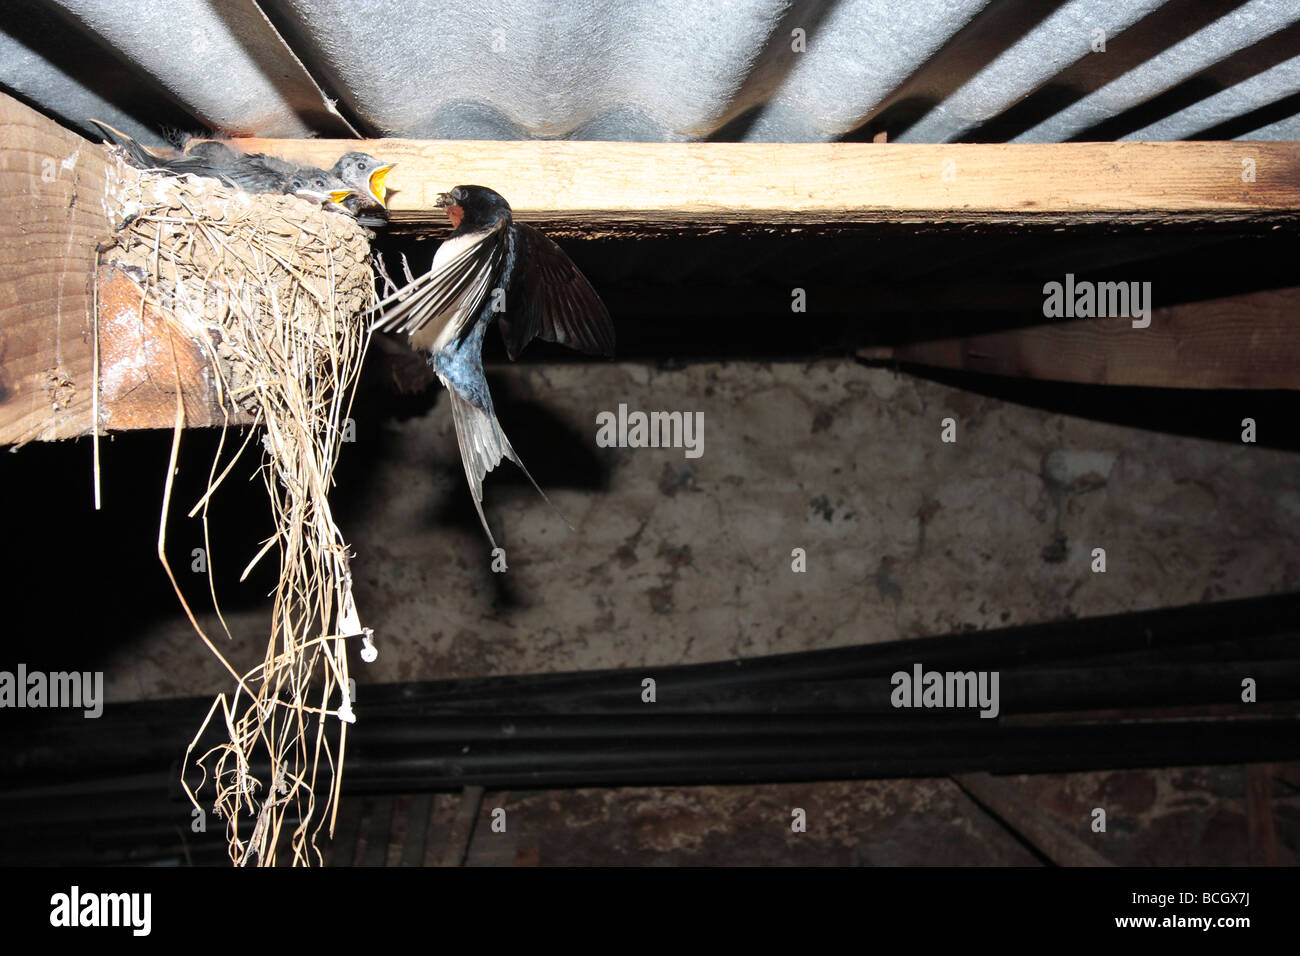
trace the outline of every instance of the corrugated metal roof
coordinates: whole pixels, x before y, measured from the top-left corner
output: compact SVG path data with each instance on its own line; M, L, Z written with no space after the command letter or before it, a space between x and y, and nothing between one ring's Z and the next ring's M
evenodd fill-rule
M818 141L875 136L913 142L1216 138L1295 139L1300 133L1300 0L892 0L568 0L550 5L511 0L166 0L9 0L0 37L0 87L89 135L85 120L93 115L151 142L164 127L289 137L367 134L425 138Z

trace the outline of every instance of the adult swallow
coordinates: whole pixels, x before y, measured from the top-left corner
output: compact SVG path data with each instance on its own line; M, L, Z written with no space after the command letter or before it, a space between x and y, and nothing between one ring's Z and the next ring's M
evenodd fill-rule
M354 151L345 154L335 163L330 172L353 191L353 196L347 198L342 205L364 226L387 226L386 198L387 194L386 179L396 163L385 164L369 154Z
M192 141L185 151L159 154L146 149L131 137L100 121L91 120L113 144L122 148L134 166L175 175L193 175L217 179L227 185L247 192L292 194L318 204L344 211L343 203L354 191L336 175L316 167L296 164L265 154L248 154L217 140Z
M496 319L511 361L536 337L591 354L613 356L614 331L608 312L596 292L565 253L553 242L527 224L514 222L508 202L493 189L463 184L437 197L454 229L439 247L429 271L379 303L373 330L408 333L412 348L430 353L428 362L447 389L463 464L477 512L493 549L497 548L482 507L482 479L505 458L515 462L548 502L507 439L497 419L482 366L482 344L488 325Z

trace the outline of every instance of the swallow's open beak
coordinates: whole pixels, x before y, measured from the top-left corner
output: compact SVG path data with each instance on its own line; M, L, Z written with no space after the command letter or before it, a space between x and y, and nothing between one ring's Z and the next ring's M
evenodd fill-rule
M393 163L380 167L370 174L368 181L368 187L372 198L382 206L386 206L386 187L385 183L387 175L397 164Z
M456 204L456 200L452 197L450 193L441 193L437 196L436 203L439 207L448 207Z
M330 191L328 194L330 201L336 204L340 204L353 194L353 190L349 189Z

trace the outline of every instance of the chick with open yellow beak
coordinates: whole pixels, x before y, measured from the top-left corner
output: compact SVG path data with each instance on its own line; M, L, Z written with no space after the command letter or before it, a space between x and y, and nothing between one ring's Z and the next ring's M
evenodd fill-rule
M396 163L385 164L369 154L353 151L342 156L330 171L353 190L354 196L343 204L364 225L387 225L386 205L387 193L386 178Z

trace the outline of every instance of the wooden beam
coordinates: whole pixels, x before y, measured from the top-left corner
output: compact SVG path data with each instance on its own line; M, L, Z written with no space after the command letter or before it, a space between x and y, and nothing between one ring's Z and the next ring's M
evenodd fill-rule
M0 95L0 223L0 402L0 444L72 437L88 433L91 422L93 367L92 283L97 245L110 234L105 208L106 158L100 149L8 96Z
M348 149L360 149L399 164L389 178L394 226L443 225L446 217L434 205L437 194L457 184L486 184L505 195L519 217L562 234L589 236L746 229L840 229L879 223L961 225L1089 224L1167 225L1296 222L1300 216L1300 142L1218 142L918 145L863 143L800 144L439 141L389 140L349 141L245 139L242 147L329 166Z
M111 250L96 272L97 248L111 237L108 190L111 160L104 148L80 137L10 97L0 93L0 228L0 445L69 438L91 434L94 409L94 308L97 297L100 310L100 431L172 427L175 419L175 381L180 375L188 425L209 425L223 422L205 352L175 333L157 312L142 305L139 289L125 274L111 266ZM234 424L249 421L248 414L238 410L230 417Z
M1148 328L1134 328L1126 317L1060 321L1000 332L860 350L859 357L992 374L1091 384L1185 388L1300 389L1300 325L1300 288L1272 290L1153 309Z
M99 303L99 433L142 428L172 428L175 420L175 384L179 375L187 425L212 425L224 422L206 352L178 333L153 308L144 305L136 282L112 265L112 251L106 247L96 272L96 250L112 236L109 212L110 159L108 152L4 94L0 98L0 223L0 371L0 446L90 435L94 416L94 304ZM248 412L233 410L229 420L235 425L252 420Z

